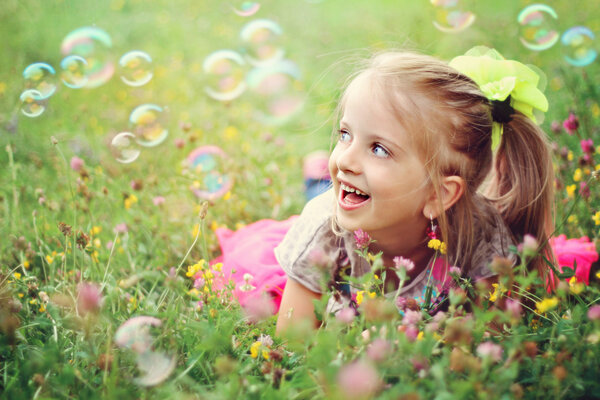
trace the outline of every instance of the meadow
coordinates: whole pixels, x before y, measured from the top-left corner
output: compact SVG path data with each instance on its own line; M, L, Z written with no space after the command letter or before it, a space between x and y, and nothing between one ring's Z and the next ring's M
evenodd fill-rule
M517 290L524 302L499 302L507 293L500 287L492 293L457 277L463 290L451 293L448 311L435 317L418 314L409 322L379 295L363 300L361 315L353 319L324 315L323 304L316 304L324 328L310 334L303 326L284 340L274 335L276 317L262 304L243 310L234 298L235 286L223 279L219 264L210 262L221 254L215 231L223 226L234 230L262 219L283 220L300 212L305 203L302 158L314 150L330 150L337 102L342 86L360 58L389 47L411 49L448 60L479 44L495 48L508 58L537 66L545 74L549 109L542 124L553 147L556 178L555 234L587 244L588 254L599 244L600 202L597 175L600 170L600 70L598 58L589 62L560 40L551 45L525 44L517 16L532 1L520 0L459 2L476 18L451 32L435 27L446 11L434 1L418 0L343 1L339 0L194 1L186 0L3 0L0 6L0 183L0 397L9 399L92 398L260 399L348 398L441 399L468 398L600 398L600 270L596 261L559 270L562 282L554 293L546 292L538 276L526 272L527 249L518 249L525 263L509 270L496 265L500 282ZM600 10L592 0L573 2L547 1L558 17L545 19L559 38L572 27L585 26L596 36L600 34ZM94 38L91 53L75 60L67 84L60 64L85 34ZM33 83L22 72L35 63L46 63L56 70L33 95L22 97ZM268 21L267 47L241 34L252 21ZM260 85L274 76L283 79L276 94ZM215 51L232 70L207 65ZM356 283L369 288L377 278L370 274ZM269 57L286 59L281 70L274 69ZM589 51L600 48L598 38L590 39Z

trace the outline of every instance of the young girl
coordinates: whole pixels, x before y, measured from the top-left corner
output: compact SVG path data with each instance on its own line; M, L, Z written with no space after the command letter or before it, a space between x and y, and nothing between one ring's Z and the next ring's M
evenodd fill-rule
M516 262L516 256L509 252L509 246L519 243L527 233L534 236L540 244L540 254L548 254L547 237L551 230L551 206L553 199L552 165L546 136L535 123L533 107L546 112L546 99L537 88L538 75L520 63L505 60L494 50L477 49L447 64L429 56L405 52L387 52L374 56L346 87L339 104L339 126L336 144L328 163L333 188L308 202L299 218L276 225L287 234L274 250L278 266L268 268L270 277L280 276L277 271L280 267L288 277L281 299L276 331L280 333L302 319L317 325L312 300L321 298L321 281L325 275L335 292L328 302L329 313L353 304L355 290L344 283L343 275L360 276L369 270L370 264L356 253L356 243L353 232L360 229L370 236L369 253L381 253L385 269L393 270L398 260L415 266L408 272L410 279L402 289L401 296L422 300L427 286L444 283L449 266L460 267L461 274L476 280L491 277L490 263L494 257L504 257ZM443 256L434 258L435 250L427 246L432 235L444 242ZM386 287L397 285L396 273L386 273ZM546 276L542 257L537 257L531 264ZM254 272L255 267L241 268L236 273ZM282 286L281 281L273 280L271 284Z

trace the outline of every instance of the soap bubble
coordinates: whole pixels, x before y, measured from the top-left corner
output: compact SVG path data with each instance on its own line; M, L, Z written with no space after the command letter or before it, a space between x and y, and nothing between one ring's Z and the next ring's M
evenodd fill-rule
M251 1L243 1L239 6L235 6L233 7L233 11L238 15L244 17L248 17L254 15L260 8L260 3Z
M27 89L20 95L21 107L21 111L25 116L32 117L36 117L42 114L46 108L44 99L42 95L38 90L32 89Z
M461 0L431 0L431 2L435 8L435 19L433 22L434 26L440 31L448 33L456 33L464 30L471 26L476 19L475 14L469 11L464 11Z
M23 76L25 80L25 85L26 89L33 89L38 91L42 99L46 99L54 94L56 90L55 75L55 70L51 65L39 62L30 65L25 68L23 72Z
M577 26L569 29L562 35L561 40L566 52L564 56L565 60L572 65L582 67L590 64L597 58L597 52L594 46L595 35L589 28L582 26Z
M127 53L122 56L119 61L121 78L124 83L130 86L136 87L144 85L150 81L153 77L152 64L152 59L146 52L135 50Z
M164 119L163 108L157 105L151 104L144 104L135 108L130 115L129 119L132 126L132 129L138 143L143 146L148 147L156 146L163 142L168 137L168 131L164 126Z
M148 387L157 385L167 379L174 369L176 365L176 361L175 357L170 357L161 352L148 351L139 355L137 359L137 365L143 375L134 379L134 382L139 385Z
M198 147L189 154L185 162L187 171L195 181L191 189L197 197L208 200L212 200L222 196L228 192L233 186L233 180L225 171L227 157L224 151L219 147L210 145Z
M112 140L111 145L111 149L114 155L116 160L121 163L130 163L136 160L139 156L141 152L136 142L136 138L134 134L130 132L121 132L115 136Z
M247 54L246 55L250 63L255 66L264 66L282 59L284 55L284 51L280 45L280 37L283 31L279 25L273 21L265 19L258 19L250 22L245 25L240 32L240 36L245 46Z
M219 50L208 55L204 61L203 66L204 71L208 76L210 82L205 88L205 92L213 99L221 101L230 101L240 96L246 89L246 84L244 80L245 71L244 70L245 62L241 55L231 50Z
M259 122L269 125L278 125L284 123L297 112L302 108L304 101L304 94L302 91L302 85L300 81L300 70L296 64L288 60L284 60L277 63L261 68L256 68L250 71L247 76L248 87L259 97L258 101L259 105L255 108L255 117Z
M62 70L60 75L63 83L67 87L75 89L84 87L88 81L88 77L86 75L87 61L83 57L76 55L69 55L62 60L60 65Z
M527 7L520 12L517 19L521 28L520 40L525 47L535 51L540 51L545 50L553 46L559 40L559 34L555 28L556 22L558 17L553 8L543 4L534 4Z
M112 45L112 41L109 35L101 29L93 27L83 27L75 30L68 34L61 43L61 53L64 55L78 55L82 57L86 60L87 64L85 71L88 80L84 87L89 88L95 88L109 81L114 73L115 69L110 52Z

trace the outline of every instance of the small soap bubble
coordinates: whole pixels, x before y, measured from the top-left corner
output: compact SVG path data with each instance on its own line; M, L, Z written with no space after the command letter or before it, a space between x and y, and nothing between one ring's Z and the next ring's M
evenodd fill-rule
M561 42L565 52L564 57L567 62L572 65L582 67L590 64L597 58L597 52L594 47L595 35L589 28L582 26L575 26L564 32L561 38Z
M150 334L150 326L159 326L162 324L161 320L154 317L146 316L137 316L125 321L117 330L115 334L115 343L120 347L132 350L140 354L141 354L150 350L153 342L152 336Z
M87 61L83 57L76 55L69 55L61 60L61 72L60 76L64 85L70 88L76 89L84 87L88 81L88 77L86 75Z
M121 79L126 84L130 86L136 87L144 85L150 81L153 76L152 63L152 59L146 52L135 50L127 53L122 56L119 61Z
M111 149L114 155L116 160L121 163L130 163L136 160L139 156L141 152L137 143L136 138L134 134L130 132L121 132L114 137L111 142Z
M233 5L233 11L238 15L244 17L248 17L254 15L260 8L260 3L251 1L242 1L244 2L237 1L238 5Z
M260 122L267 125L279 125L286 122L301 109L304 103L305 94L302 89L301 76L298 66L294 63L288 60L283 60L274 64L264 67L256 68L250 71L247 76L248 86L258 98L254 116Z
M246 89L246 84L244 80L245 72L245 62L242 56L238 53L231 50L219 50L208 55L204 61L203 66L204 71L207 75L208 81L205 91L211 98L220 101L230 101L240 96Z
M517 18L520 25L520 40L522 44L530 50L539 51L548 49L554 45L559 39L559 34L556 28L557 19L558 17L554 9L547 5L543 4L533 4L523 9L519 14Z
M245 46L247 59L253 66L264 66L282 59L285 53L280 43L280 38L283 32L280 26L272 20L264 19L258 19L250 22L245 25L240 32L240 37Z
M112 41L109 35L104 30L94 27L83 27L75 30L68 34L63 40L61 46L61 53L64 55L77 55L83 57L87 63L85 70L85 74L88 79L84 87L89 88L96 88L108 82L114 74L115 68L110 51L112 47Z
M45 104L45 100L42 95L38 90L32 89L27 89L20 95L21 107L21 111L25 116L32 117L36 117L42 114L46 108Z
M134 382L139 385L147 387L154 386L162 382L170 376L176 365L176 358L168 356L161 352L151 351L147 351L137 356L137 365L143 375L134 379Z
M154 104L144 104L135 108L130 115L129 120L138 144L147 147L151 147L156 146L163 142L168 136L168 131L165 126L163 108Z
M227 155L220 147L210 145L198 147L190 153L185 161L185 172L194 182L191 189L196 196L202 199L213 200L222 196L228 192L233 186L233 179L226 172Z
M433 22L434 26L440 31L448 33L455 33L460 32L468 28L472 25L476 18L475 14L469 11L465 11L463 1L459 0L430 0L435 9L435 19Z
M30 65L25 68L23 72L23 76L25 80L25 88L37 90L41 94L42 99L46 99L54 94L56 90L56 74L54 69L50 64L38 62Z

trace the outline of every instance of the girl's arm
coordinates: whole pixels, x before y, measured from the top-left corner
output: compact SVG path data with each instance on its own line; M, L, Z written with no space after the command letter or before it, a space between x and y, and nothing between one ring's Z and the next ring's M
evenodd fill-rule
M289 327L304 321L308 321L311 326L318 327L318 322L314 312L314 308L312 300L321 298L321 294L311 291L301 284L292 279L288 279L283 293L276 326L276 335L278 336L285 332Z

